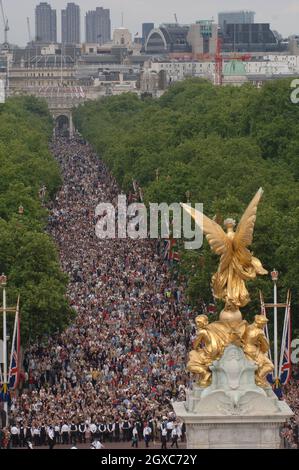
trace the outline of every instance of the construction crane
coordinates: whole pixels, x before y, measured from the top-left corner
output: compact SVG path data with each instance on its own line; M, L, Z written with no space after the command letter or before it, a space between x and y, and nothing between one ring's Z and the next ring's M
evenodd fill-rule
M175 12L174 16L176 24L178 24L178 20L177 15Z
M8 33L10 29L9 27L8 20L5 14L2 0L0 0L0 3L2 15L4 26L4 45L8 46Z
M223 82L223 65L222 46L222 38L218 35L217 40L217 44L215 58L215 84L219 86L221 86Z

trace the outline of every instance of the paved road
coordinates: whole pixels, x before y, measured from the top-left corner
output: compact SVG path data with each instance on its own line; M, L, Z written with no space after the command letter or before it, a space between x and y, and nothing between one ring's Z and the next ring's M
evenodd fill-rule
M132 443L125 443L121 442L119 443L104 443L104 450L123 449L123 450L127 449L128 450L132 449L131 444ZM150 443L149 450L161 450L161 443L157 442L153 443ZM72 445L56 445L54 449L65 450L72 448ZM90 443L86 443L88 444L78 444L75 446L79 449L90 449ZM146 449L144 442L140 442L137 450L142 450ZM186 449L186 444L184 443L179 443L179 449ZM48 449L48 447L37 447L34 449ZM168 444L167 448L171 450L170 444ZM174 452L177 449L173 448Z

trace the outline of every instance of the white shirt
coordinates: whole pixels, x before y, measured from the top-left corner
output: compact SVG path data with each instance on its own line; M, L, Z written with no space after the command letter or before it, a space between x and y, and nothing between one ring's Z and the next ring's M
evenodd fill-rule
M90 432L92 433L96 433L97 431L97 427L93 422L90 426Z
M11 429L11 434L14 435L18 435L20 431L19 430L16 426L12 426Z
M150 435L152 431L150 427L145 427L143 433L144 437Z
M64 424L61 429L61 432L69 432L69 426L65 424Z

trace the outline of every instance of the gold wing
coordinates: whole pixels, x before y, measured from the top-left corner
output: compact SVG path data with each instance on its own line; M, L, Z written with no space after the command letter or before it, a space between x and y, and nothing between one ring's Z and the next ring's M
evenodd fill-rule
M223 256L223 260L225 265L230 261L232 252L232 245L231 241L227 236L221 226L214 221L210 219L202 213L193 208L188 205L180 203L181 205L186 212L195 220L195 222L200 228L206 236L208 242L213 252L217 254Z
M253 236L254 228L256 220L257 208L260 201L264 192L261 187L252 200L242 217L237 228L233 242L234 250L236 251L241 249L241 250L251 245L253 240Z

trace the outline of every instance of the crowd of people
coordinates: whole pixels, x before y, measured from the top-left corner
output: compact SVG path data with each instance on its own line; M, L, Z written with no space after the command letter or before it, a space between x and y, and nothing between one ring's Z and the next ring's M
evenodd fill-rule
M0 436L0 447L25 447L32 443L35 447L62 445L68 446L98 442L102 445L116 442L128 447L137 447L142 441L147 448L158 441L163 449L185 442L185 425L177 419L172 406L172 400L184 400L192 380L186 371L187 353L195 334L194 313L184 298L184 281L172 273L163 257L161 243L153 240L99 239L96 234L97 217L95 210L100 202L111 203L116 207L120 190L115 180L90 146L78 138L70 140L58 138L53 141L52 150L61 167L64 183L50 208L49 231L55 241L59 251L62 269L69 274L68 301L76 313L76 320L66 331L49 339L42 344L31 345L25 353L23 366L25 375L21 391L12 401L10 416L10 428L2 430ZM285 390L285 397L296 414L282 430L286 446L295 448L298 444L299 400L297 372Z
M120 189L108 170L89 145L77 138L70 141L58 137L52 144L52 150L62 169L64 183L53 204L49 221L49 231L57 245L63 270L69 274L68 301L77 314L73 324L63 333L42 344L32 345L26 352L24 360L25 379L22 393L12 401L11 418L14 425L10 430L12 446L24 445L29 438L38 446L46 445L53 433L55 442L67 445L96 437L104 441L130 441L144 440L147 446L153 440L160 439L163 445L162 431L166 425L168 442L172 439L184 440L184 425L177 420L172 407L172 400L184 400L186 388L190 385L190 378L186 370L186 355L194 329L194 314L184 299L184 290L179 279L175 279L161 255L161 247L156 241L123 239L104 240L97 238L95 230L97 219L94 208L101 202L116 204Z
M285 387L283 392L283 397L287 402L291 408L294 413L294 417L291 418L284 427L282 431L282 436L284 439L285 447L292 448L299 448L299 368L294 366L291 380Z

